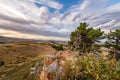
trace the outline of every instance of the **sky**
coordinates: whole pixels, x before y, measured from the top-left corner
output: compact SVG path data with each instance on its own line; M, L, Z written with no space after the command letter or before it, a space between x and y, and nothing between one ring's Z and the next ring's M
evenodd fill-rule
M91 27L96 28L94 29L101 28L106 33L110 31L111 30L119 29L120 27L120 0L0 0L0 36L12 37L17 38L35 39L48 40L60 40L65 41L69 40L69 34L77 28L81 22L86 22L90 25L88 26Z

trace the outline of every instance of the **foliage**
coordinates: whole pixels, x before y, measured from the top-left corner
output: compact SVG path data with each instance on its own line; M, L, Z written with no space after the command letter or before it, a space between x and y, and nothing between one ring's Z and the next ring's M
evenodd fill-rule
M77 61L69 62L66 64L65 73L66 74L63 74L61 78L63 79L61 80L119 80L120 78L120 61L116 61L116 59L112 59L114 58L110 59L108 58L102 54L99 56L96 55L91 53L92 54L89 54L85 56L81 56L77 58Z
M63 50L63 45L62 44L58 45L53 44L52 47L53 48L57 51Z
M109 31L111 32L106 35L106 38L109 40L105 42L105 46L109 48L112 47L111 52L115 54L111 54L115 56L114 57L120 56L118 55L118 51L120 51L120 29L116 29L116 30L112 32L113 31Z
M94 43L100 41L98 40L102 38L103 32L102 33L101 29L95 29L91 28L93 27L89 28L87 23L80 23L80 24L79 28L78 26L76 30L71 33L70 37L70 41L68 42L68 46L69 45L71 50L77 51L85 53L85 52L89 52L93 50L93 45Z

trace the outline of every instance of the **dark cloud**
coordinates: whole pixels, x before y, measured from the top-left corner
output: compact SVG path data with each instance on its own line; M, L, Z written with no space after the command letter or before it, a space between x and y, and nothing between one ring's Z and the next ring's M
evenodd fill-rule
M6 15L0 14L0 19L3 20L14 22L22 24L26 24L35 23L31 20L28 20L22 19L15 17L17 18L11 17Z
M54 37L58 37L59 36L59 37L69 37L69 33L61 33L61 32L56 32L56 31L53 32L53 31L45 30L45 29L38 29L37 28L35 29L35 27L27 28L27 26L21 25L21 26L11 25L10 27L9 25L2 25L0 24L0 27L1 29L6 29L6 30L13 30L13 31L17 31L22 33L25 33L26 34L42 35L42 36L54 36ZM22 26L22 27L21 26Z

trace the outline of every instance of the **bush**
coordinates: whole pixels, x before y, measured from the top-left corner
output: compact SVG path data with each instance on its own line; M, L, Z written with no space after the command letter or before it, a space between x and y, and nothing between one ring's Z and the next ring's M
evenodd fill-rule
M0 61L0 67L4 65L4 62L2 61Z
M102 54L99 56L97 56L93 54L87 54L89 55L85 56L78 57L78 60L77 61L69 62L65 65L68 67L65 68L65 72L64 76L63 74L62 77L61 76L62 80L69 80L67 79L72 80L119 80L120 78L120 61L116 61L116 59L109 59L103 55Z
M53 47L56 51L60 51L63 50L63 45L61 44L59 45L52 45L52 49Z

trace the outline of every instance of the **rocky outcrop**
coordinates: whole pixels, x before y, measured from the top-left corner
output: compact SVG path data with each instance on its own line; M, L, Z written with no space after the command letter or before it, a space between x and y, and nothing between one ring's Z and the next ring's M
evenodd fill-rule
M75 61L76 57L73 53L72 53L69 51L63 51L59 52L55 55L50 56L52 55L50 55L45 57L44 59L44 63L43 68L40 74L40 80L59 80L60 76L65 73L64 72L65 66L67 61L70 61L74 59Z

